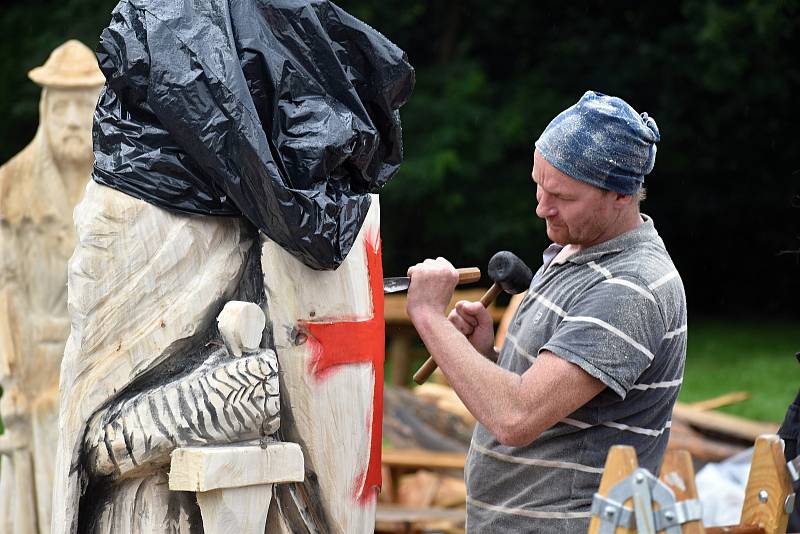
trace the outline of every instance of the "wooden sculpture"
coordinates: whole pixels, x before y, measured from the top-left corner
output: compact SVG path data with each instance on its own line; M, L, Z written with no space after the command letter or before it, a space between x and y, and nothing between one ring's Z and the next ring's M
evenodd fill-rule
M272 435L279 426L277 364L273 351L262 347L263 314L254 303L262 300L258 269L257 234L239 219L194 216L172 213L91 181L75 214L78 244L68 266L69 302L72 328L62 364L59 439L53 509L53 533L94 532L123 533L202 532L202 522L194 494L168 490L167 475L171 452L178 447L237 443ZM231 299L239 303L222 308Z
M281 371L282 424L281 433L286 440L299 443L305 456L306 477L302 485L286 485L276 488L276 510L270 514L268 532L315 532L354 534L373 532L376 498L381 481L380 474L384 344L383 289L379 227L379 209L377 197L373 196L372 205L354 245L344 263L335 271L320 272L309 269L273 242L265 240L262 250L262 267L272 333Z
M310 532L351 533L372 532L380 469L383 350L383 297L377 197L346 260L337 271L313 271L239 219L175 214L91 181L75 214L78 243L69 265L69 304L72 326L62 366L60 419L53 520L53 533L128 533L260 531L269 511L267 532Z
M45 64L30 71L29 78L42 87L40 103L40 125L32 142L0 169L0 381L4 394L0 402L0 412L5 424L5 433L0 436L0 533L31 534L50 531L50 500L57 433L59 367L69 330L66 297L66 266L75 244L72 213L91 174L92 157L91 126L93 109L104 80L93 53L80 42L71 40L55 49Z

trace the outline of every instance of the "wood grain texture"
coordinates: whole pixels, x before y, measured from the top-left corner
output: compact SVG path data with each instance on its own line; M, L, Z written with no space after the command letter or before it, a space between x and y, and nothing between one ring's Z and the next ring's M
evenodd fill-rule
M659 479L671 489L675 495L676 502L694 499L698 498L695 480L695 475L691 456L687 451L677 450L668 450L665 454L661 467ZM681 532L685 534L704 534L705 530L701 519L683 524Z
M204 534L264 534L269 506L272 498L272 484L212 490L196 494L198 502L202 514Z
M304 475L303 454L298 444L283 442L274 442L264 445L239 445L179 448L172 452L169 479L170 490L204 492L217 489L290 482L302 482Z
M631 475L638 467L638 458L634 448L630 446L616 445L611 447L608 454L598 491L601 496L607 496L611 489L619 482ZM591 534L598 534L601 523L600 519L596 517L592 517L588 533ZM617 528L614 534L632 534L636 531L622 528ZM626 507L633 508L632 499L628 499L624 504Z
M125 388L157 366L181 359L196 336L210 331L217 313L237 286L251 242L237 219L190 216L169 212L91 181L74 215L78 242L68 268L69 307L72 326L61 369L60 436L55 469L53 532L72 533L77 528L79 504L88 474L82 462L83 436L96 411L110 405ZM106 498L118 508L130 507L119 486ZM156 510L161 504L153 502L141 509ZM154 489L152 495L155 500L162 494ZM187 418L197 417L188 411Z
M764 529L765 534L785 534L788 522L788 516L783 508L787 496L793 493L791 481L783 453L783 442L777 435L764 435L756 439L750 471L745 491L745 496L740 524L744 526L757 526ZM766 492L767 498L765 503L759 495L762 490Z
M262 267L268 304L267 309L281 370L282 434L286 440L299 443L303 449L306 465L306 479L300 496L308 509L315 510L317 519L331 533L351 534L370 533L374 531L375 497L360 502L371 449L371 426L376 372L371 363L358 363L336 366L321 376L314 371L314 347L298 329L302 322L322 324L344 321L365 321L372 318L373 312L367 265L367 243L377 244L379 237L379 208L377 197L373 196L372 204L359 234L344 263L335 271L315 271L305 266L272 241L265 238L262 249Z

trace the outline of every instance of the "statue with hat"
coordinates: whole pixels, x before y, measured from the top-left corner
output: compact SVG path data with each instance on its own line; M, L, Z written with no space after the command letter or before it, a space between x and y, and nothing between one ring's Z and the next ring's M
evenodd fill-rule
M105 81L93 52L79 41L71 40L53 50L45 64L30 71L28 77L42 88L40 103L40 123L34 139L19 153L0 168L0 384L3 390L0 407L6 431L0 437L0 534L49 532L53 468L52 464L58 439L58 396L59 368L70 326L67 309L66 266L76 244L72 215L90 177L93 160L91 133L92 115L100 89Z

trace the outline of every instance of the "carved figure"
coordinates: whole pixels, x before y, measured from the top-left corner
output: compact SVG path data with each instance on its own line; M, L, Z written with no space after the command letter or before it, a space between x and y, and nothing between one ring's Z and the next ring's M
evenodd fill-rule
M71 40L55 49L44 65L30 71L29 78L42 87L40 103L40 125L32 142L0 169L0 383L4 391L0 408L6 429L0 441L0 532L23 534L49 531L50 504L57 425L59 367L69 329L66 301L66 265L74 247L72 212L91 173L92 157L91 128L92 114L103 79L93 52L78 41Z
M337 272L313 271L268 239L259 251L255 230L241 219L175 214L91 181L75 214L78 244L69 264L69 306L73 324L62 367L60 433L53 512L53 533L203 533L203 523L194 494L168 490L167 473L171 452L179 447L239 443L272 435L278 428L278 359L282 366L283 436L299 443L307 460L305 483L276 487L276 503L269 515L268 532L372 532L377 488L380 484L380 439L383 345L382 294L377 197L349 255ZM266 322L260 308L240 301L263 302L265 295L270 321ZM274 337L277 353L264 347ZM215 325L213 319L227 302Z
M380 466L383 339L382 286L377 199L369 196L394 175L403 155L398 111L413 87L413 71L403 52L377 32L326 0L176 3L169 0L122 0L100 38L97 55L107 82L95 112L93 180L75 214L78 243L69 265L68 296L72 326L61 369L61 397L52 526L55 533L191 533L242 530L224 516L252 513L242 524L275 532L342 534L372 532ZM281 476L263 456L251 466L259 477L240 477L243 458L259 455L254 438L293 467ZM204 465L231 466L230 475L200 476ZM277 378L281 377L281 433L273 437L278 427ZM255 305L266 306L265 336ZM256 480L260 491L237 491ZM298 444L271 443L284 436ZM258 507L265 491L276 494ZM237 496L251 504L236 509ZM262 250L256 228L265 236Z
M261 284L247 284L254 278L249 269L258 268L258 257L250 258L255 232L239 219L206 217L172 213L91 181L75 213L78 244L68 266L69 304L72 326L62 365L60 431L53 513L53 532L202 532L196 501L192 495L168 491L166 473L170 454L176 447L239 442L271 435L278 427L277 364L273 351L264 349L249 336L238 333L235 321L220 319L229 335L219 336L213 320L231 297L260 300Z

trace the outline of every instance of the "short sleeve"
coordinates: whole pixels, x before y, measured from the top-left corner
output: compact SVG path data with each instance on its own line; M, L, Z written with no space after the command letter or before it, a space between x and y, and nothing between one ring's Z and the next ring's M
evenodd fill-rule
M651 363L666 331L664 319L656 299L641 280L632 277L606 280L589 289L570 306L552 336L539 351L549 351L580 367L592 376L600 380L623 399L639 377Z

